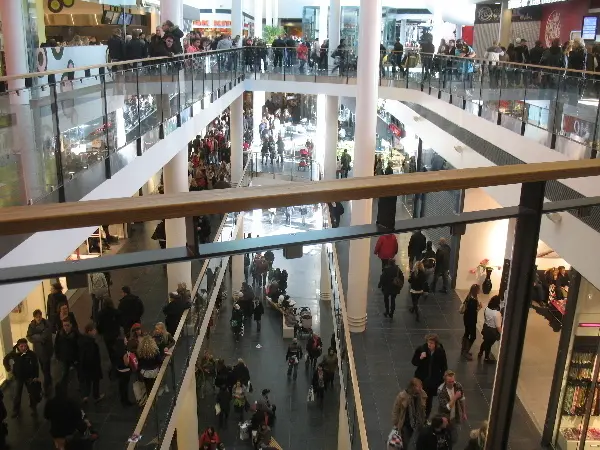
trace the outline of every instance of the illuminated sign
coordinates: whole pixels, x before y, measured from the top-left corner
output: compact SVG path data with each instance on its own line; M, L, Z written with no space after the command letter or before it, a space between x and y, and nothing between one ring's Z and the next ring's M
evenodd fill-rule
M529 6L533 6L549 4L567 1L565 0L508 0L508 8L510 9L521 8Z

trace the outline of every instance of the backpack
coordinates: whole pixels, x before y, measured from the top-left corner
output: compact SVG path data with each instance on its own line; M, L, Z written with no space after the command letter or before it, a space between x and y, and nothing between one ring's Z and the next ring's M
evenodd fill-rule
M425 269L431 269L435 268L436 262L435 258L426 258L422 261Z
M349 154L345 153L346 154L342 154L341 159L341 163L342 167L347 168L348 168L350 163L349 158Z

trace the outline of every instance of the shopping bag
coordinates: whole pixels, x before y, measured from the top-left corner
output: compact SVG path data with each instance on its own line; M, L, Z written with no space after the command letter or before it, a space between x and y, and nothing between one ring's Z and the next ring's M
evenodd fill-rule
M307 400L308 403L313 402L315 398L314 393L313 387L311 386L308 391Z
M215 413L217 416L220 415L221 411L221 408L219 403L216 403L215 406Z
M394 427L390 433L387 440L387 450L400 450L404 449L403 442L400 434L397 428Z
M143 407L146 402L147 398L147 394L146 390L145 385L142 381L135 381L132 386L133 390L134 396L138 405Z

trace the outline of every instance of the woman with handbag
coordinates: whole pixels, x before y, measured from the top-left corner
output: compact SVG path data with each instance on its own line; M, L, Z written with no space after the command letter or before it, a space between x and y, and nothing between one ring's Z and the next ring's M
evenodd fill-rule
M482 306L478 299L480 288L478 284L474 284L470 287L469 293L461 305L459 312L463 315L463 319L465 332L462 339L461 355L469 361L473 359L472 354L470 350L476 338L476 333L477 315Z
M145 335L140 339L137 351L138 365L140 374L144 383L146 390L146 395L149 397L156 379L162 363L165 353L161 353L153 337L149 335Z
M240 422L244 422L244 413L247 408L246 388L239 379L233 387L232 391L233 405L236 412L238 412L240 418Z
M422 261L417 261L414 265L413 269L409 277L410 292L412 303L412 307L409 308L409 311L416 314L416 321L420 322L419 300L427 288L427 276Z
M493 363L495 361L490 354L492 345L500 339L502 328L502 317L500 311L500 297L497 294L490 299L486 308L484 311L484 324L482 330L483 343L481 345L478 355L478 360L485 354L485 362Z
M384 303L385 309L384 316L392 319L395 311L395 301L396 297L400 292L404 283L404 277L400 267L397 266L394 259L390 259L387 266L383 270L380 278L378 287L381 289L384 297Z

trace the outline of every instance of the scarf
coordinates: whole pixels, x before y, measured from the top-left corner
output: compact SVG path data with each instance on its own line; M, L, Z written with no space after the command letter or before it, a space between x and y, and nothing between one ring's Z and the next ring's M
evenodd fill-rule
M409 422L412 429L414 431L418 430L425 422L425 410L421 407L417 406L421 400L420 395L414 395L409 393L408 411L409 417Z

